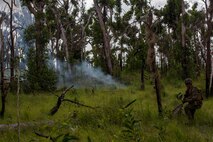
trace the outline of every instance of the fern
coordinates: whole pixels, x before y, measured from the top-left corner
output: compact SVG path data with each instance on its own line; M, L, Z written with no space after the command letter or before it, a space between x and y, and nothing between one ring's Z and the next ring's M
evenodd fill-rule
M128 109L130 110L126 110L124 111L123 122L123 128L121 132L121 136L124 141L131 141L140 142L141 140L140 134L140 130L139 123L140 125L140 120L136 120L132 113L132 109Z

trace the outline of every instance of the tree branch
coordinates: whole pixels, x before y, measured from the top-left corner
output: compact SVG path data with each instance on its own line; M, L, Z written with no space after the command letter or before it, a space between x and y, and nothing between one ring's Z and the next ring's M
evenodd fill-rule
M72 86L64 90L64 92L62 92L62 93L58 98L56 105L50 110L50 115L53 115L57 112L61 105L62 101L63 101L66 94L70 89L74 87L73 84Z
M65 99L62 101L66 101L71 103L76 104L80 106L87 107L88 108L95 109L95 107L89 106L75 101L69 99Z
M11 7L9 3L9 2L6 1L6 0L2 0L8 5L9 9L11 9Z
M56 105L51 109L49 114L53 116L59 109L63 101L64 103L65 101L68 102L81 106L93 109L95 109L95 107L89 106L75 101L68 99L64 99L65 96L67 91L71 89L72 88L74 87L72 85L71 87L66 89L59 97L58 95L58 99Z
M27 5L27 7L32 14L36 15L36 12L35 7L34 9L30 3L25 4Z
M43 134L38 132L34 132L36 135L41 137L49 139L53 142L55 142L55 139L53 137L49 136Z

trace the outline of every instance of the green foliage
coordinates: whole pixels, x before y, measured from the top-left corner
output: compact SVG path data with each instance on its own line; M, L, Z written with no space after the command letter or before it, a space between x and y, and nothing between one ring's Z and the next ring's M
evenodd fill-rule
M165 137L167 132L166 129L167 125L165 121L164 123L158 123L157 125L153 126L158 130L159 142L164 142L165 141Z
M144 68L146 64L145 60L146 62L146 52L148 47L143 41L142 43L142 39L140 42L140 38L139 40L138 38L139 42L136 42L135 46L136 47L132 49L134 50L130 50L127 56L127 62L126 60L127 64L127 70L134 71L132 70L137 70L141 69L142 65Z
M121 136L124 141L131 142L129 141L140 142L142 140L140 134L141 130L140 121L135 119L134 115L132 113L132 109L128 109L124 111L123 120L123 124L122 122L123 127L121 132Z
M50 32L49 34L48 28L47 26L43 26L41 30L40 32L39 30L39 34L38 33L38 28L37 30L35 25L31 25L27 27L24 32L24 37L25 41L29 42L27 43L32 43L36 41L37 40L44 46L48 42L50 37ZM42 35L40 36L38 37L38 35L39 35Z
M33 25L31 25L26 28L28 29L25 29L24 34L24 39L29 42L30 41L34 39L35 39L36 34L35 31L35 26Z
M38 129L44 134L52 136L54 138L58 137L57 141L61 142L67 133L66 139L74 136L80 139L78 141L88 142L87 141L97 142L101 141L105 142L110 141L120 142L127 141L137 141L137 140L149 142L171 142L180 142L184 141L191 142L201 142L212 141L213 114L213 110L209 109L212 105L213 99L204 100L202 108L197 111L195 115L195 124L190 126L186 125L187 119L185 115L177 118L170 118L169 115L170 111L177 105L176 95L180 92L184 93L185 89L184 82L179 80L172 82L169 79L164 81L165 91L169 94L162 98L163 104L167 114L160 118L158 117L157 108L155 100L156 98L153 87L150 83L147 82L145 91L138 90L136 84L135 84L124 89L117 89L113 90L104 88L97 88L95 94L88 93L88 90L80 89L71 90L68 92L66 97L72 99L76 98L79 102L83 102L91 106L97 106L96 110L93 110L68 103L64 103L56 115L51 117L47 115L49 111L55 104L57 97L48 93L43 93L35 92L35 94L28 95L22 94L20 96L20 116L21 122L46 122L53 120L55 124L50 126L46 125L37 125L34 127L21 128L21 140L23 142L32 140L36 141L49 142L50 140L45 138L36 136L33 132ZM8 95L8 99L11 103L8 103L7 112L2 123L8 124L12 124L16 123L16 108L16 95ZM16 131L8 130L1 131L0 137L0 141L16 141L18 136ZM195 86L199 86L204 84L204 77L194 82ZM136 74L131 74L132 81L136 82ZM54 95L60 95L62 91L55 91Z
M27 62L28 69L26 74L27 78L27 83L24 85L28 85L23 88L27 89L31 89L29 90L24 90L28 92L31 90L31 91L35 90L40 91L47 91L54 90L56 89L57 77L57 76L54 70L48 66L47 59L49 58L44 58L45 61L43 65L39 65L40 70L39 68L38 70L38 66L35 65L37 64L36 61L35 50L32 48L29 49L28 58L28 64Z
M164 16L164 20L163 18L164 23L167 23L169 27L174 29L174 31L177 26L177 19L180 19L181 7L181 1L179 0L167 0L167 4L166 5L163 9L162 13Z
M26 73L27 80L22 83L23 91L30 92L34 91L34 95L21 96L21 121L37 121L53 119L55 122L54 126L42 128L60 141L70 141L74 140L89 141L130 141L178 141L196 142L212 141L213 113L211 109L212 104L212 100L206 100L202 109L196 112L196 125L189 127L185 125L186 118L171 119L169 116L176 102L174 93L185 91L181 78L183 75L183 54L187 55L188 71L192 77L198 77L195 75L197 60L196 62L197 55L201 61L200 52L195 50L201 44L196 42L198 38L205 39L201 36L205 34L205 12L197 10L198 5L194 4L183 16L184 21L181 20L181 0L167 0L165 7L160 10L156 10L150 7L148 0L97 0L99 6L107 11L106 19L105 23L111 39L111 55L113 62L113 71L114 75L121 77L127 85L131 85L124 89L98 89L93 93L84 92L80 89L76 89L76 92L69 93L69 97L73 97L77 100L92 106L99 106L94 111L87 108L83 108L77 105L63 104L56 116L50 118L47 114L49 110L55 102L56 98L51 95L37 93L41 91L52 91L56 89L56 83L57 79L55 73L48 64L48 59L46 51L46 45L50 40L61 39L60 26L64 27L66 31L65 36L67 37L70 59L66 59L72 63L78 62L81 58L81 52L88 40L92 47L90 54L93 59L90 60L95 67L100 67L106 72L103 45L103 35L93 8L88 11L85 11L85 5L81 5L81 1L73 0L67 4L65 0L59 4L54 0L34 1L30 4L31 0L22 0L24 5L30 5L36 9L35 20L35 24L28 27L25 31L25 40L32 44L36 43L36 50L30 49L28 55L28 69ZM145 91L139 90L140 76L137 72L140 68L145 68L145 62L147 54L147 43L144 33L146 14L151 8L157 18L152 27L157 36L158 53L164 57L164 65L160 66L166 75L164 89L164 94L162 101L165 108L163 119L157 118L156 98L153 86L150 82L146 82L147 87ZM16 123L15 110L16 102L14 96L9 95L10 101L6 118L3 122L8 123ZM1 132L0 141L17 141L17 133L8 131L8 133ZM187 49L183 50L181 43L181 22L185 23L186 29L186 45ZM22 141L28 141L35 136L31 133L31 129L22 129ZM62 44L58 49L57 56L63 59L65 52ZM124 68L121 72L118 56L120 53L124 54L122 58ZM60 18L62 25L59 24L52 10L52 5L57 12L57 18ZM122 11L122 6L123 2L130 7L129 11ZM200 80L198 79L197 84L204 89L204 79ZM34 141L45 141L41 138L33 138ZM88 21L89 14L92 14L92 19ZM127 108L134 103L131 110ZM56 91L55 95L61 93ZM85 16L84 12L88 12ZM89 25L84 27L88 23Z
M77 141L79 140L79 138L75 136L71 135L68 133L69 134L65 134L63 138L62 142L66 142Z

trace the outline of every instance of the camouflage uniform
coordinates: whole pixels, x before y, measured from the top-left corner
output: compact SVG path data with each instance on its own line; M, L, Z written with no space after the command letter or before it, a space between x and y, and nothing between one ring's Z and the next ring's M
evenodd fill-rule
M197 109L201 108L202 104L202 99L203 99L201 95L198 93L200 93L197 88L192 86L192 82L191 79L189 79L187 80L186 78L185 83L186 85L190 84L190 87L188 88L187 89L184 96L183 103L188 102L188 103L184 108L185 112L188 117L189 120L193 120L194 119L194 115L196 110Z

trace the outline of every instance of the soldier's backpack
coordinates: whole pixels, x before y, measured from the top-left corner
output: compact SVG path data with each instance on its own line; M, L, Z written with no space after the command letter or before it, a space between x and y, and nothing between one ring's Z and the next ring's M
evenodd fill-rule
M197 89L196 100L194 103L194 104L197 108L201 108L202 104L203 96L202 90L201 90L197 88L195 89Z
M198 100L202 101L203 99L203 93L201 89L198 89L197 93L198 91Z

